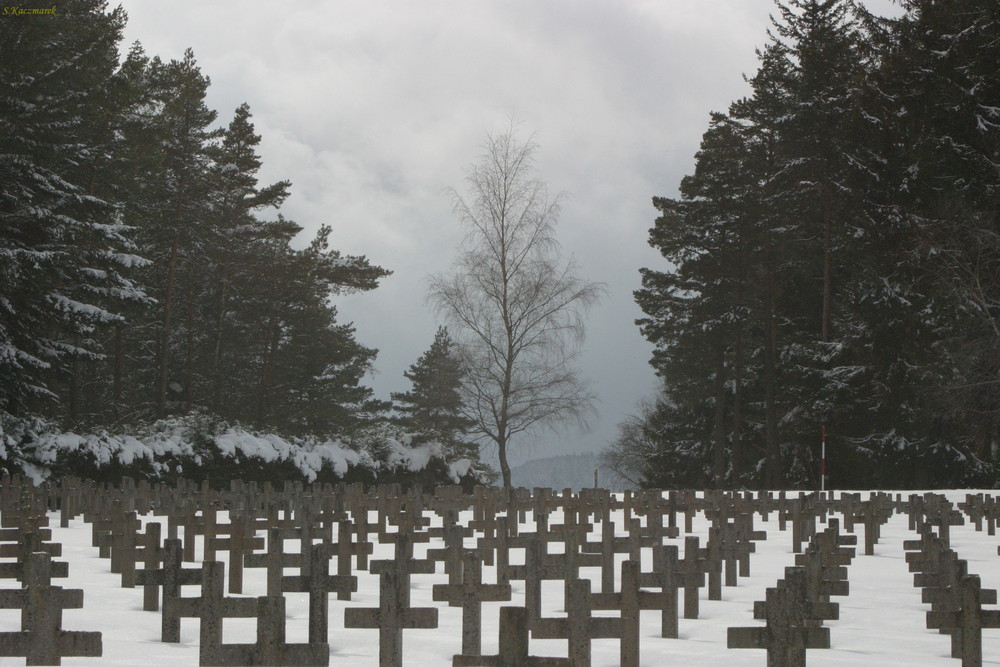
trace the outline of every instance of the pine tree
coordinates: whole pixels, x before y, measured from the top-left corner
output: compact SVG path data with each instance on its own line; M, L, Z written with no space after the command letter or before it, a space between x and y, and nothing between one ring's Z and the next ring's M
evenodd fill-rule
M456 344L451 338L446 327L438 327L432 346L403 374L413 384L410 391L391 395L396 410L400 416L397 422L414 436L414 444L429 441L438 441L447 448L449 458L478 458L475 445L463 440L464 435L474 423L465 416L461 387L464 375L460 356L456 352Z
M372 390L359 382L370 371L377 352L356 342L352 326L337 324L336 311L329 298L338 294L373 289L389 271L369 263L365 256L345 256L329 247L330 226L321 226L309 247L298 251L288 245L300 227L280 217L268 242L259 247L247 269L258 278L257 288L244 303L252 308L246 312L248 329L256 334L248 341L249 363L245 364L245 390L233 393L240 406L238 414L248 421L300 433L329 434L349 432L367 424L386 407L372 396Z
M705 133L694 174L682 180L680 201L657 197L653 202L662 214L650 234L650 242L675 269L664 273L642 269L643 289L636 292L636 301L648 316L638 322L645 336L657 346L651 363L664 380L665 404L689 411L690 416L700 415L705 461L711 461L704 484L711 480L717 488L739 481L742 471L744 429L743 401L748 338L751 334L748 320L757 291L755 270L751 263L754 248L755 180L751 164L755 148L745 140L743 129L725 114L714 114L710 129Z
M857 410L846 393L836 391L844 369L856 369L859 360L848 340L854 334L844 322L862 323L850 315L851 304L843 296L859 278L853 259L859 240L865 236L865 222L859 207L859 191L870 176L867 166L876 161L864 140L863 113L857 99L869 65L862 47L865 40L847 2L843 0L794 0L786 5L780 4L781 20L775 23L776 39L780 40L787 63L785 113L768 121L776 133L773 201L769 204L782 218L781 226L800 246L795 253L795 275L787 281L797 289L785 291L784 315L794 321L794 336L786 347L789 371L797 377L785 377L798 389L787 449L786 469L795 481L819 484L819 435L823 424L834 433L852 421Z
M922 384L915 393L920 412L937 416L931 423L922 423L919 431L939 452L952 452L950 468L975 467L974 461L996 461L1000 430L1000 382L1000 356L995 352L1000 346L1000 277L995 269L1000 252L997 234L996 200L1000 182L996 156L1000 150L1000 91L995 64L1000 56L1000 24L995 3L912 0L904 3L908 13L889 30L879 83L889 140L893 149L881 174L883 184L876 202L891 222L899 257L911 268L908 283L922 286L914 328L931 330L922 347L937 354L927 360Z
M756 466L766 487L818 483L819 428L825 423L831 432L831 470L836 485L928 486L987 482L1000 437L998 327L1000 308L996 232L998 78L994 76L1000 23L991 4L912 0L901 20L881 20L842 0L794 0L780 4L771 43L760 52L760 69L750 80L754 95L733 104L727 117L716 115L699 152L695 173L683 181L680 200L656 199L661 215L650 239L674 268L664 272L645 270L637 300L648 317L638 323L656 347L652 363L664 380L664 392L646 417L641 442L660 442L648 459L647 484L673 484L739 475L741 450L760 456ZM733 459L731 473L722 470L727 455Z
M80 363L101 358L100 331L122 320L121 304L144 299L141 288L127 276L129 269L142 263L115 206L113 184L99 182L114 139L114 119L106 106L117 65L117 47L125 18L121 7L108 13L104 1L74 0L61 5L56 15L4 22L0 42L0 304L0 412L25 416L32 412L56 413L44 399L66 399L61 411L78 414Z
M283 181L262 188L258 187L256 175L262 163L256 151L261 139L254 131L249 106L244 103L238 107L215 155L212 169L215 182L212 194L212 208L216 222L213 228L215 235L208 248L199 314L199 320L205 329L205 344L200 351L199 364L205 371L202 378L206 396L201 397L212 411L220 410L223 379L232 369L233 349L243 345L240 329L229 315L239 311L233 299L256 288L259 275L246 270L255 248L266 233L256 215L258 211L272 207L278 208L288 196L290 183Z
M197 274L207 263L205 252L216 219L209 204L212 187L211 169L215 142L222 132L211 127L218 115L204 104L209 81L201 72L189 48L182 59L165 63L154 57L150 64L150 77L154 101L159 111L153 131L155 149L145 162L148 172L142 175L145 181L147 207L135 224L141 227L143 243L154 263L146 279L159 307L150 328L155 334L151 401L154 415L160 417L190 401L190 387L184 386L186 360L190 353L194 306L198 295Z

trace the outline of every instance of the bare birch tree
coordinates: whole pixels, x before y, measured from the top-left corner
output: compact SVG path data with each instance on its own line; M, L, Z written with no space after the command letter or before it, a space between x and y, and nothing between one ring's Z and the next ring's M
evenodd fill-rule
M593 407L593 397L572 366L584 333L583 315L598 301L604 290L601 284L585 282L576 276L573 260L562 262L554 232L559 212L559 197L550 198L546 184L534 177L533 158L537 146L532 139L519 144L513 124L503 133L488 135L481 158L468 171L469 198L464 198L452 189L455 214L468 232L450 274L431 276L430 298L458 336L468 375L464 384L466 415L474 424L473 433L482 441L496 444L504 487L511 488L508 452L515 437L543 424L551 426L570 419L582 420Z

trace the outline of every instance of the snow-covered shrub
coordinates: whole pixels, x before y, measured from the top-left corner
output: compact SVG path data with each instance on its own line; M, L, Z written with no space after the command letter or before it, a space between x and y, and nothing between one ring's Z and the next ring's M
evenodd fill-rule
M398 483L429 488L437 485L484 483L489 473L471 460L446 462L441 446L433 442L411 447L380 426L350 439L291 438L269 433L261 433L203 415L194 414L162 420L125 434L102 431L83 434L61 432L42 422L4 424L0 442L4 471L24 473L38 482L50 477L77 476L114 483L125 477L170 483L182 478L226 488L233 479L279 483L287 481L324 482Z

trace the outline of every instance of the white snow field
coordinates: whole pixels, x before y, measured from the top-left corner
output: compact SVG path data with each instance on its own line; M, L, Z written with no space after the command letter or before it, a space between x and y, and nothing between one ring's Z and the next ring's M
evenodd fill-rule
M831 649L809 649L806 662L811 666L838 665L906 666L959 665L960 661L950 657L950 637L926 628L926 610L904 558L903 541L917 537L908 528L906 515L897 514L884 527L874 556L864 556L864 527L856 523L857 553L849 568L850 595L831 598L840 605L840 620L829 621ZM83 609L63 611L62 629L103 632L103 658L63 658L63 665L197 665L199 661L199 620L182 618L180 643L160 642L160 613L142 611L143 588L122 589L119 575L111 573L109 561L98 557L98 549L91 546L91 527L78 517L66 528L59 528L59 514L49 514L52 540L63 545L62 560L69 562L69 577L52 583L85 591ZM767 523L756 518L756 528L768 531L751 560L751 577L740 578L736 587L723 587L721 601L706 600L706 589L701 589L700 617L695 620L679 619L679 639L659 638L659 611L642 611L640 660L642 665L766 665L765 650L726 648L728 626L762 626L753 617L753 606L793 563L791 531L779 531L775 512ZM439 562L436 575L412 575L411 606L438 608L439 627L403 631L403 657L406 665L448 665L461 646L461 609L432 601L432 584L447 582ZM330 665L377 665L379 660L378 629L344 629L344 608L378 606L378 577L364 570L358 574L358 590L351 601L340 601L330 594ZM969 522L951 529L951 546L968 564L968 572L981 576L983 588L1000 588L1000 537L977 531ZM514 581L512 601L483 603L483 654L497 653L499 608L506 605L524 605L524 583ZM287 642L307 641L307 593L285 593ZM224 643L254 643L256 628L255 619L227 619L224 623ZM613 638L592 640L592 665L618 665L619 643ZM543 616L562 614L563 583L543 582ZM983 630L983 665L1000 665L1000 629ZM567 656L567 641L531 639L530 652L537 656ZM265 570L247 568L244 574L244 596L265 595ZM18 631L21 617L18 610L0 610L0 632ZM392 559L393 545L376 543L372 559ZM709 524L700 513L692 526L704 545ZM415 545L415 557L423 557L427 549L441 547L440 540ZM495 567L483 566L483 582L495 582ZM643 571L651 570L651 549L643 549ZM954 503L963 500L967 491L950 491L945 493ZM1 665L25 665L25 658L1 658ZM582 568L581 575L599 580L599 568ZM523 530L528 533L535 528L529 511ZM184 587L184 596L198 596L197 586ZM16 580L0 580L0 588L18 587ZM680 537L669 539L683 551L683 520ZM285 550L298 551L297 540L286 540ZM149 513L143 521L166 521ZM550 522L559 523L560 511L554 511ZM466 538L465 547L475 547L475 538ZM622 518L619 512L615 526L622 531ZM470 512L459 515L462 522L472 518ZM599 537L599 523L589 540ZM435 515L431 525L441 525Z

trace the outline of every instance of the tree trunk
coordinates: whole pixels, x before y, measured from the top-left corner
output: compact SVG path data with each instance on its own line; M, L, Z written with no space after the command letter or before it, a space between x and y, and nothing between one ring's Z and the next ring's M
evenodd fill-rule
M189 300L186 309L186 345L185 364L184 397L185 407L187 411L191 410L192 404L194 365L194 325L193 306Z
M776 384L777 342L777 322L775 296L775 282L772 267L769 262L766 273L767 306L765 318L764 383L765 418L765 440L766 462L765 486L770 489L778 489L782 484L781 466L777 429Z
M220 288L218 312L216 323L216 338L213 353L212 374L211 406L214 412L218 410L221 399L221 351L223 334L224 318L228 281L225 275L223 275Z
M120 403L122 395L123 361L124 351L123 336L122 331L124 326L120 323L115 323L114 348L112 367L112 394L113 400L112 413L117 415L120 410Z
M776 489L783 486L780 445L778 439L776 398L778 333L777 328L777 288L774 244L772 239L765 237L765 245L764 249L766 306L764 328L764 368L763 372L765 412L765 488ZM770 164L774 157L773 136L769 136L768 161ZM765 188L765 197L772 196L772 181Z
M262 367L260 382L258 386L257 407L255 420L258 427L263 427L267 413L267 399L270 386L273 365L280 339L280 328L276 317L272 317L269 324L270 341Z
M831 334L831 318L833 291L832 284L832 250L831 246L832 230L832 195L828 184L824 189L824 218L823 241L823 304L821 328L821 339L823 343L829 342ZM825 435L827 417L824 414L822 428ZM823 477L825 462L821 462L820 476ZM821 479L820 486L825 486L825 480ZM817 458L821 458L823 454L821 450ZM806 446L809 451L813 447Z
M162 419L165 415L165 402L168 374L169 354L172 310L176 277L177 261L179 250L179 232L175 230L173 237L167 269L166 287L161 322L161 329L158 350L155 403L156 416Z
M831 330L831 316L833 292L832 287L832 251L831 247L832 227L832 197L827 186L824 195L823 259L823 284L822 307L821 338L823 342L829 341Z
M78 354L74 353L71 363L69 395L68 400L68 414L70 421L75 422L79 418L80 410L80 378L82 371L82 364ZM74 334L74 345L77 349L82 346L82 337L78 334Z
M507 460L507 446L506 439L497 441L498 449L498 456L502 479L504 489L509 493L512 488L510 467Z
M741 441L742 419L743 347L743 329L737 326L734 356L734 380L732 416L731 445L732 484L734 489L739 487L741 483L742 467L742 445Z
M725 346L719 342L714 384L715 406L713 422L713 439L714 483L716 489L722 489L725 485L725 444Z

